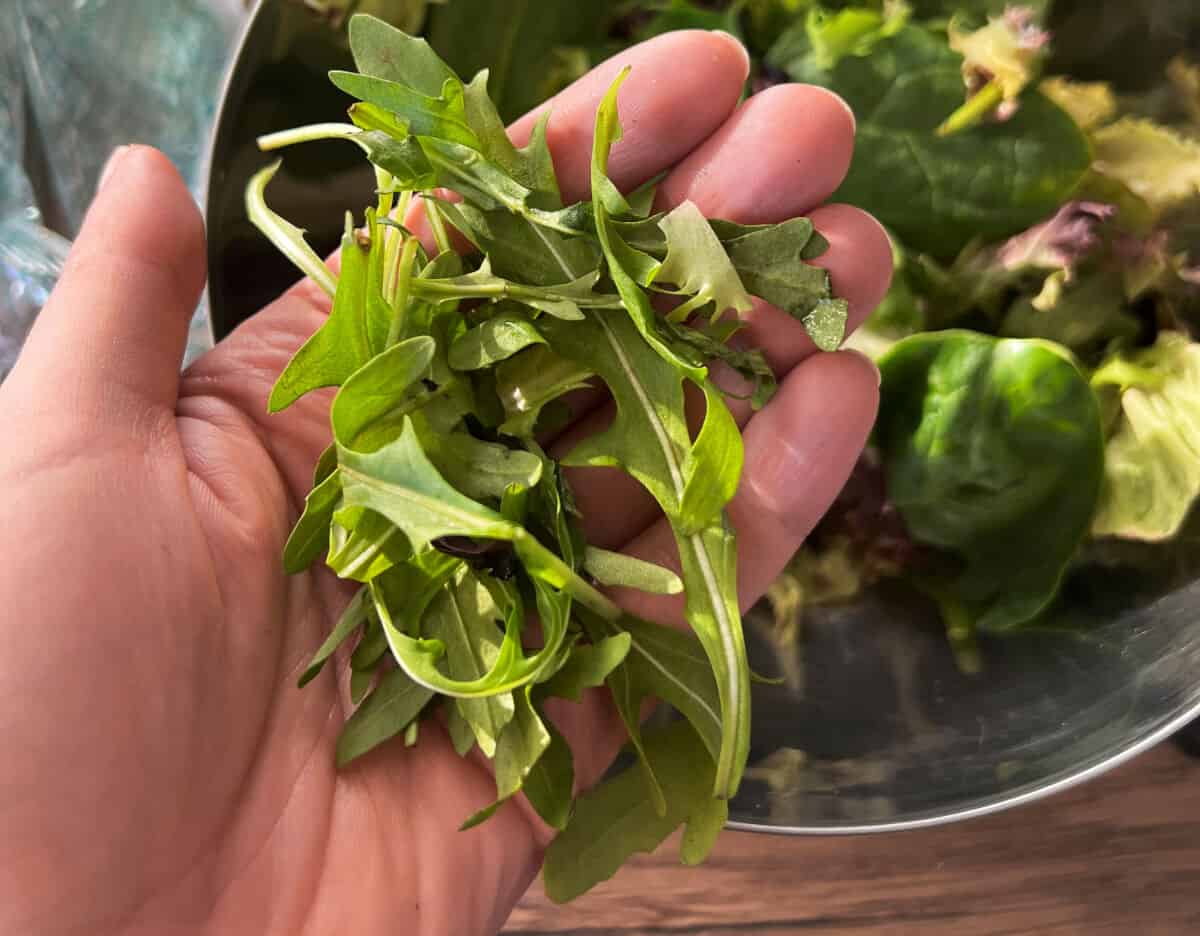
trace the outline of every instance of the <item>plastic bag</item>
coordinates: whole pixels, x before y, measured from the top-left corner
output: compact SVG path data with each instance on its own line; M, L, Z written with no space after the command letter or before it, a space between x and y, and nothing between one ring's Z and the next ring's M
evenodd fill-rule
M14 353L60 271L66 240L76 235L105 162L115 147L130 142L152 145L166 152L196 195L200 190L208 141L232 44L247 10L241 0L17 0L0 37L0 260L0 380L7 374ZM193 321L185 364L210 346L206 307L201 303Z

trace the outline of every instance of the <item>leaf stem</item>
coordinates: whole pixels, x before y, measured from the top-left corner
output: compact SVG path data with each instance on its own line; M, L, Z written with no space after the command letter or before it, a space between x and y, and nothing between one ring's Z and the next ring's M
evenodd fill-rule
M592 586L558 556L522 527L514 525L513 545L527 568L563 591L606 620L612 622L621 618L624 612L612 601Z
M427 214L434 236L436 244L440 253L445 253L452 250L451 242L445 225L437 196L430 192L422 193L427 209Z
M936 136L946 137L971 128L977 125L1003 101L1003 90L997 81L993 79L971 97L942 123L936 130Z
M509 298L519 300L555 301L568 300L582 308L617 308L620 301L616 295L595 294L586 298L561 294L551 289L528 287L507 281L474 285L455 284L440 280L421 279L413 282L413 290L416 294L440 298L473 299L492 299Z
M361 131L352 124L334 123L319 123L285 130L261 136L256 141L260 150L267 152L303 143L335 139L341 139L358 143L355 139Z
M393 316L390 326L386 346L391 347L399 340L407 317L407 308L411 294L412 272L419 243L415 237L405 239L397 267L397 279L392 303L393 309Z
M393 188L394 182L392 175L376 165L375 170L378 198L377 217L384 218L389 216L393 208L395 195Z

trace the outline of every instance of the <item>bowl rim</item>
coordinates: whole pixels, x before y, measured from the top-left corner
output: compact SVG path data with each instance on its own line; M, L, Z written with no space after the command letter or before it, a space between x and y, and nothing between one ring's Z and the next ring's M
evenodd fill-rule
M725 826L730 830L788 836L847 836L914 831L977 819L1026 805L1068 790L1100 776L1136 758L1200 717L1200 695L1193 702L1136 740L1111 753L1080 762L1078 766L1062 770L1051 778L1034 781L1007 792L990 796L974 803L943 810L930 810L909 818L867 823L775 825L760 821L744 820L730 820Z

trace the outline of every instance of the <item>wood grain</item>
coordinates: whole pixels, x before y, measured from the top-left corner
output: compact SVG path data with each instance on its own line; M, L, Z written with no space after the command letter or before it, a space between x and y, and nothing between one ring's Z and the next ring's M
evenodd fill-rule
M746 933L794 934L847 933L994 936L1014 934L1133 934L1139 936L1200 934L1200 763L1167 743L1091 783L1034 804L958 825L906 833L854 838L793 838L726 832L707 865L695 870L678 866L676 841L624 868L616 877L567 907L552 906L537 883L509 920L505 936L672 934L711 936Z

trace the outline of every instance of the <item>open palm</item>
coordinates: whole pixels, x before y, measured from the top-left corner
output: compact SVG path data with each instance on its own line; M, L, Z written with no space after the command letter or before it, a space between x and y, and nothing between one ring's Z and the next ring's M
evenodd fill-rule
M102 186L62 279L13 374L0 390L0 557L0 730L9 754L0 763L0 924L4 934L219 933L495 933L536 872L548 834L519 800L477 830L456 832L462 819L495 798L485 763L460 760L440 730L423 731L416 750L389 744L338 773L332 749L349 707L334 667L301 692L295 680L349 598L325 570L288 579L281 570L281 548L303 502L316 458L329 441L328 398L310 397L281 416L267 416L266 398L277 374L328 311L316 291L301 285L263 311L182 375L178 372L188 321L204 279L202 223L179 177L160 154L138 146L120 152ZM881 297L890 276L890 248L878 224L853 208L820 205L839 185L852 155L853 119L840 101L818 88L785 85L738 104L748 65L744 50L725 34L686 32L659 37L602 66L553 100L549 139L565 198L586 198L592 122L599 99L621 65L634 66L620 105L627 136L614 150L610 173L626 189L670 169L658 193L663 207L689 198L709 214L753 224L809 213L832 246L822 260L857 324ZM781 375L781 392L762 413L733 409L746 426L747 468L730 514L740 534L742 603L760 596L835 496L867 437L877 402L877 374L855 354L815 355L802 327L779 311L757 303L746 333ZM673 543L649 499L626 478L599 469L573 476L590 541L673 565ZM620 731L602 695L556 713L573 744L580 781L595 780L614 753ZM555 444L561 449L609 419L597 398ZM638 597L637 612L663 620L681 620L675 599ZM521 144L533 125L528 117L511 130Z

